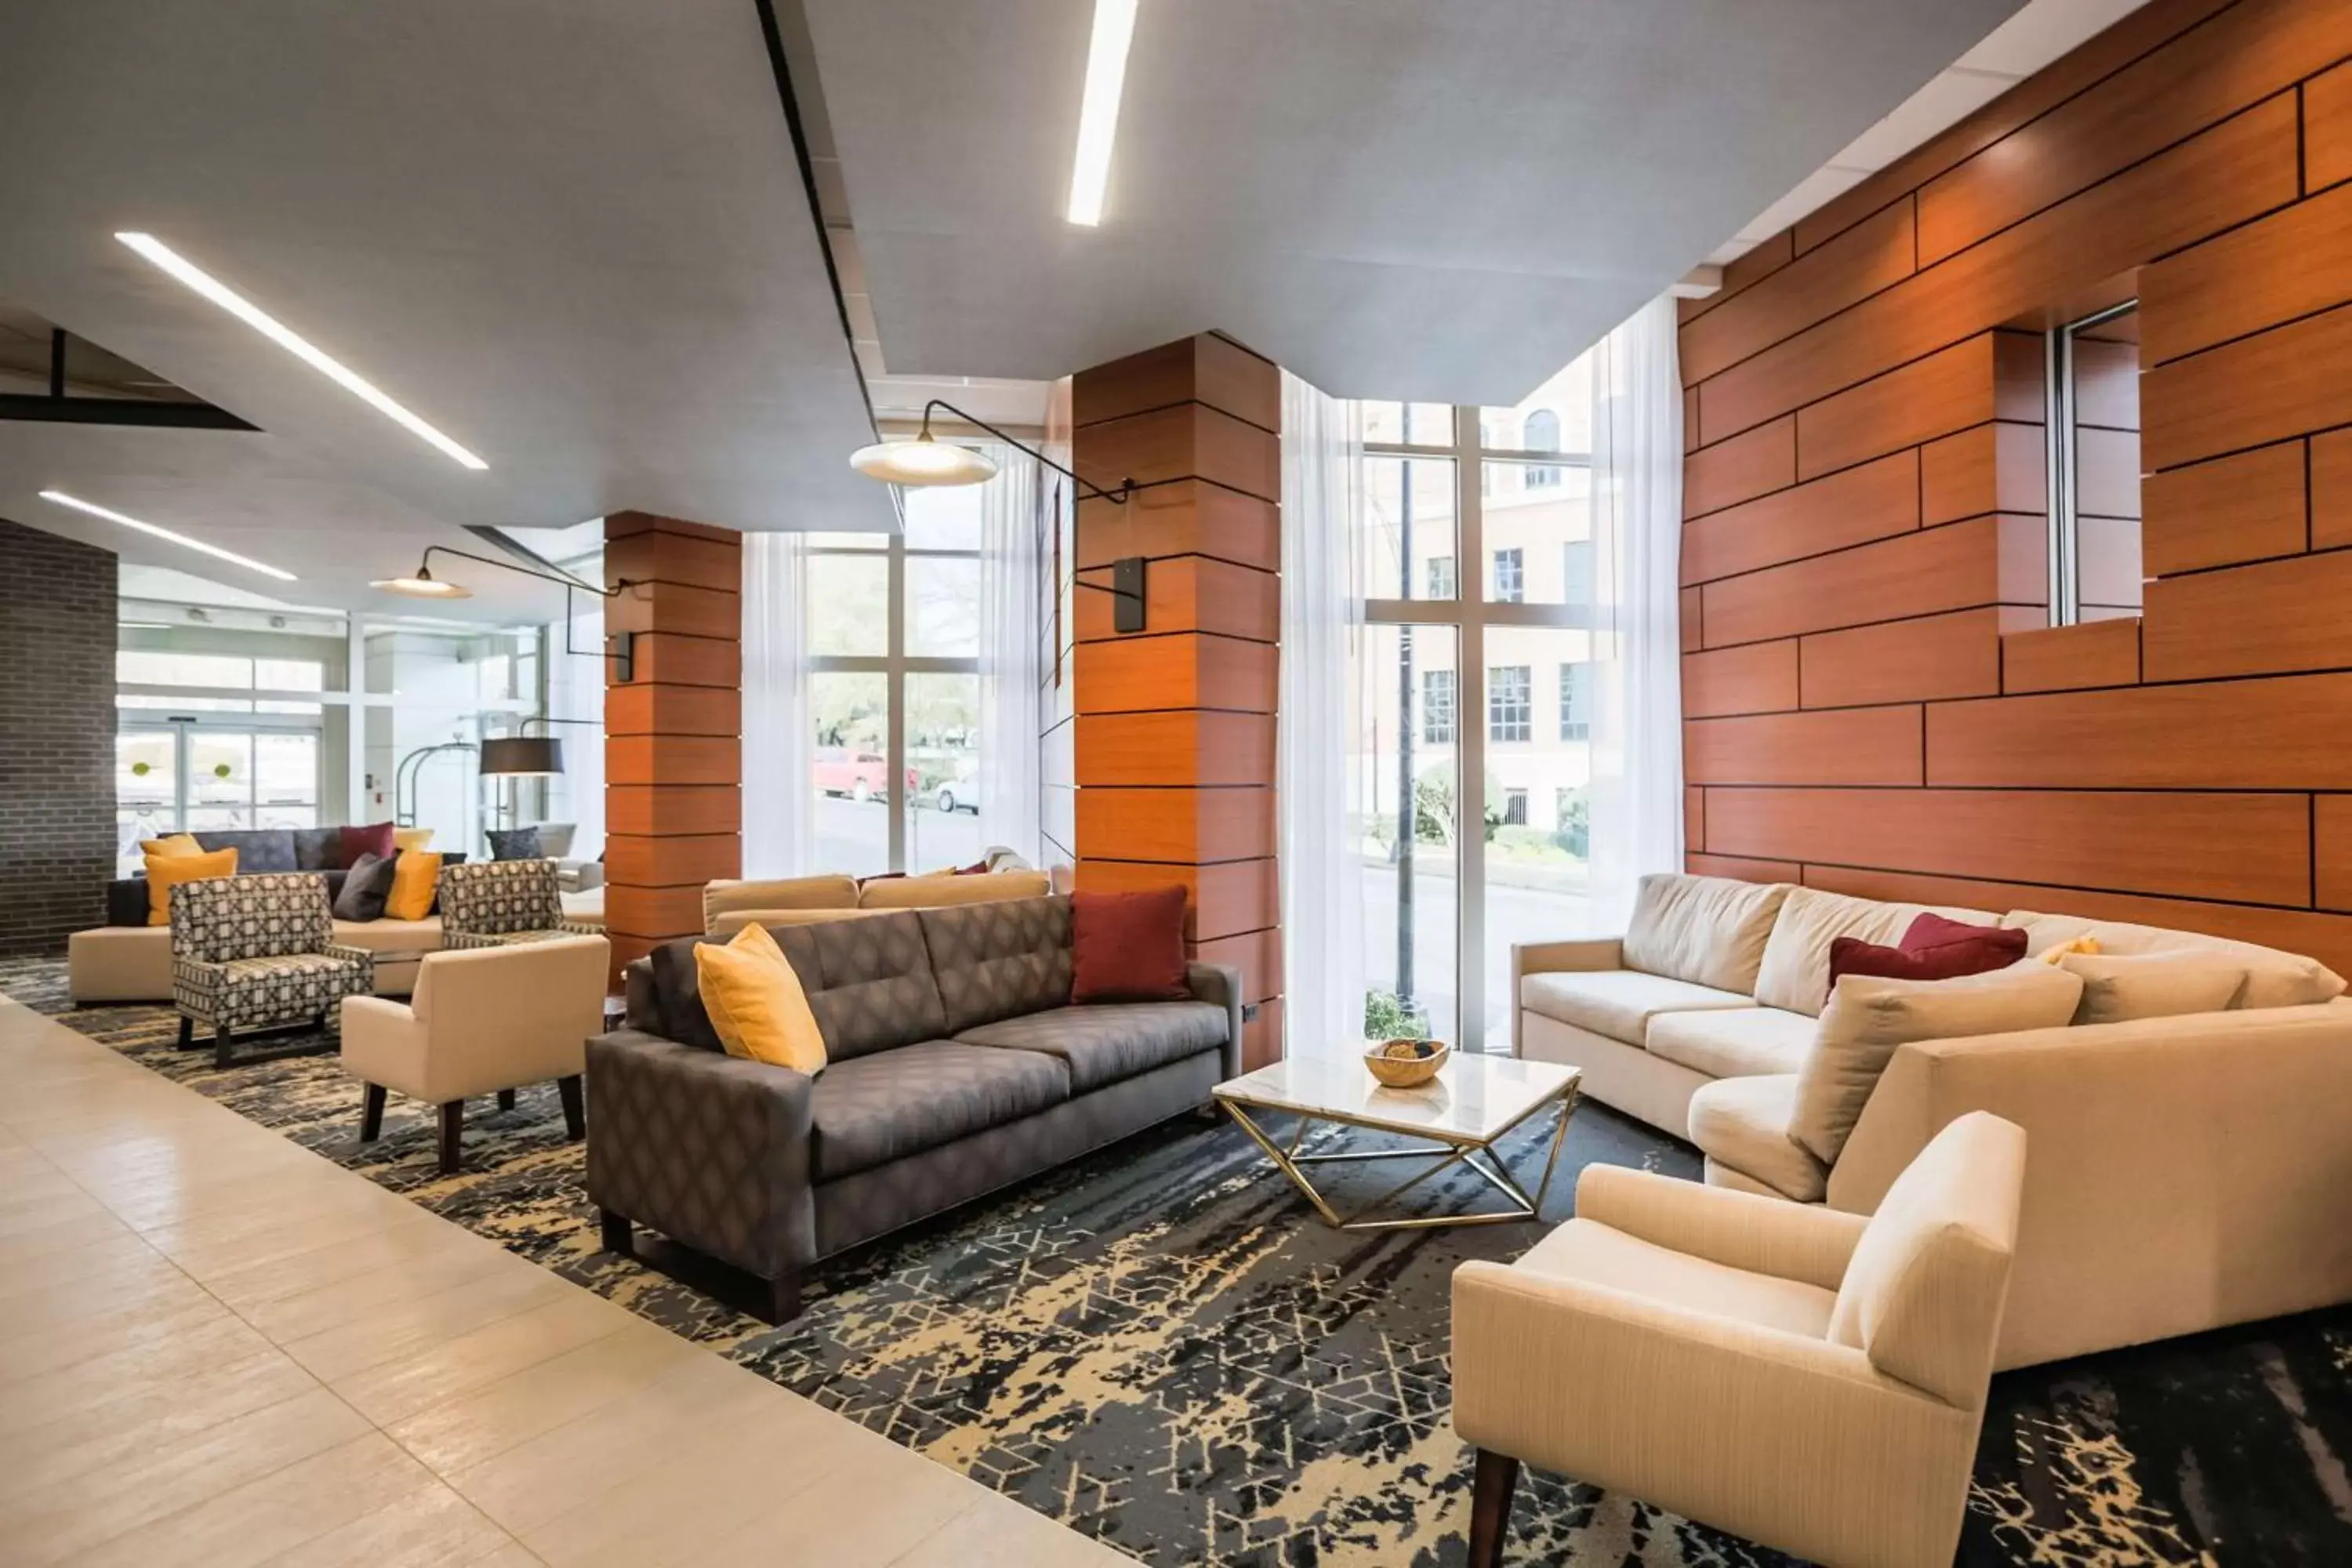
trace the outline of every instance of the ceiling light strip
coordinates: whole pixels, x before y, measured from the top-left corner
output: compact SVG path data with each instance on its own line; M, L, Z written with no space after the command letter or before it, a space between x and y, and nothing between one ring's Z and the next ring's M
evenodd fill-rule
M114 237L168 275L268 338L390 418L471 470L487 469L486 461L420 417L229 287L184 258L152 236L139 232L118 232Z
M1069 222L1089 227L1100 223L1139 0L1096 0L1067 216Z
M293 574L188 536L94 504L58 490L43 489L39 498L59 506L79 511L287 582L298 581Z

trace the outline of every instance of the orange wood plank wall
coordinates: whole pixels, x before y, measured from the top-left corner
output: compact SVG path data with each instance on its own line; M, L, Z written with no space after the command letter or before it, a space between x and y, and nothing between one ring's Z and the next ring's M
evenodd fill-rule
M1147 558L1147 626L1139 634L1115 631L1111 595L1084 588L1066 602L1073 626L1069 833L1079 889L1125 889L1182 883L1191 891L1191 948L1201 959L1239 965L1258 1016L1249 1026L1244 1053L1254 1067L1281 1055L1281 959L1274 786L1279 615L1280 378L1275 365L1222 337L1204 333L1076 374L1071 386L1072 466L1090 482L1109 489L1130 478L1140 486L1127 505L1086 499L1076 507L1074 572L1083 581L1108 585L1116 558Z
M1680 337L1688 427L1682 591L1689 863L1694 870L1788 880L1855 894L2079 911L2235 935L2352 965L2352 5L2343 0L2158 0L1728 268L1721 294L1685 305ZM2140 297L2144 615L2052 630L2044 610L2039 389L2034 331L2115 296Z
M635 632L635 679L621 683L608 659L605 714L607 837L605 915L615 970L661 942L702 931L701 889L706 881L741 875L740 543L733 531L634 512L607 517L604 563L607 587L625 578L631 588L606 605L606 632Z

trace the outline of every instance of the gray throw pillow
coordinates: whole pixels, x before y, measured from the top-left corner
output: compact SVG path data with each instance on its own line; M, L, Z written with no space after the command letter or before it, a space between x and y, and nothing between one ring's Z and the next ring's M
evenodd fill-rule
M332 906L333 918L354 921L371 921L382 919L396 871L396 857L382 857L363 852L349 870Z
M493 860L500 861L545 858L538 828L534 826L517 829L489 829L486 835L491 848Z

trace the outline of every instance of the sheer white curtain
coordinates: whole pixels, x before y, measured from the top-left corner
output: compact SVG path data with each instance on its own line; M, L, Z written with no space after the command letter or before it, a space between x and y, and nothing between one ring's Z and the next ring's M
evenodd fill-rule
M745 532L742 543L742 763L743 870L747 878L792 877L813 872L814 825L807 647L806 551L803 535L783 532Z
M551 719L583 721L551 724L545 731L561 743L565 771L550 782L549 819L576 825L566 858L592 861L603 854L604 832L604 752L603 724L606 662L595 655L604 646L603 602L586 594L575 597L587 603L568 623L559 620L546 626L549 668L547 712ZM569 647L590 650L576 657L566 652L568 629ZM584 573L592 580L602 580L599 572Z
M982 489L980 598L980 825L984 846L1010 847L1033 866L1044 864L1041 843L1041 597L1048 591L1041 563L1039 465L1026 454L1006 446L990 448L1001 465L998 476Z
M1661 296L1612 331L1593 352L1592 495L1596 601L1597 712L1592 737L1591 915L1595 931L1622 931L1642 874L1681 869L1683 828L1678 574L1681 527L1682 410L1674 300Z
M1294 1055L1342 1047L1361 1037L1365 1003L1361 858L1350 824L1349 710L1363 602L1350 543L1361 444L1354 408L1286 373L1283 376L1281 616L1277 783L1286 1031Z

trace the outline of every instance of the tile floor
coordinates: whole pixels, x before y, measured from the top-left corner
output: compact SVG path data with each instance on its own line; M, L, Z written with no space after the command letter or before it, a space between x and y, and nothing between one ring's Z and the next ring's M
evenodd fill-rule
M1129 1561L546 1272L17 1005L0 998L0 1561L11 1564L468 1564L477 1565L825 1564L827 1568L1104 1568Z

